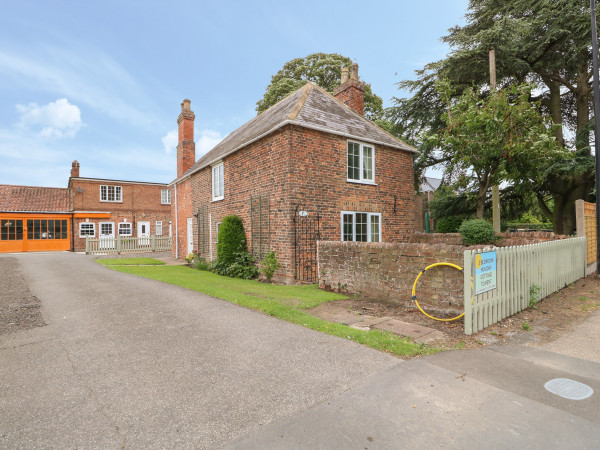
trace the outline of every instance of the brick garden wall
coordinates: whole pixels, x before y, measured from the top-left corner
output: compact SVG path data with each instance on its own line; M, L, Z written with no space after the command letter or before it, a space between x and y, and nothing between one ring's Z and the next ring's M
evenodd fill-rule
M411 292L413 283L419 272L429 265L438 262L447 262L462 266L465 247L441 244L395 243L369 243L320 241L318 245L319 265L319 283L321 288L345 292L367 298L395 303L411 305ZM457 312L463 310L463 273L451 267L437 267L426 271L419 281L417 293L419 302L423 298L438 311Z
M521 245L525 245L569 238L568 236L561 235L557 235L551 232L537 231L533 232L506 232L499 234L500 239L495 245L499 247L504 247ZM412 235L409 242L414 243L440 244L453 245L463 245L461 235L458 233L425 233L419 232Z

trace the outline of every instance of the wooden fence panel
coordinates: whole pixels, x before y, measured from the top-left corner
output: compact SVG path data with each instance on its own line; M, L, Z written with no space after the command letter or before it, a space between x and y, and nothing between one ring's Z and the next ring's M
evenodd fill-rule
M86 254L112 254L131 253L160 252L171 251L172 245L172 238L169 236L153 236L147 237L125 237L121 236L106 238L86 238Z
M587 252L586 238L575 238L557 241L514 247L495 248L496 256L496 288L478 295L474 295L474 263L476 254L490 251L489 249L464 251L464 330L467 335L477 332L505 318L529 307L530 301L538 301L585 276Z

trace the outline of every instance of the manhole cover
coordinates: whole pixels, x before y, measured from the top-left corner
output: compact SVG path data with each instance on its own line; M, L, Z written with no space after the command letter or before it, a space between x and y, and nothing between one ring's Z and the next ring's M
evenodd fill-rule
M562 378L556 378L549 381L545 384L545 388L552 393L571 400L583 400L589 397L593 394L593 389L585 384L570 379Z

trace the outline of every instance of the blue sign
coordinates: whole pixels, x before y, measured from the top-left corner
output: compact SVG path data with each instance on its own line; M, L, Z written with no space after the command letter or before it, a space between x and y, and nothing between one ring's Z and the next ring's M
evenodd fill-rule
M474 286L475 290L474 294L477 295L490 290L496 289L496 282L497 278L496 273L496 251L481 253L475 255L475 273Z

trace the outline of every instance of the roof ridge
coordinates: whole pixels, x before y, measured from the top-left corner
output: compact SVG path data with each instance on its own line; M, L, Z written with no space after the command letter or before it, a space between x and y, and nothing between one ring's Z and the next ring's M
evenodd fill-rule
M40 189L68 189L70 188L56 187L40 186L22 185L4 184L0 184L0 187L4 186L9 187L29 188Z
M409 144L390 133L386 130L378 125L374 122L368 119L343 102L339 100L333 95L321 87L315 84L318 89L349 110L354 114L359 117L367 121L391 137L395 140L405 145L411 149L418 152L417 148Z
M303 107L313 87L313 83L307 82L303 88L302 87L303 91L298 101L289 114L288 113L287 119L291 120L295 120L299 114Z

